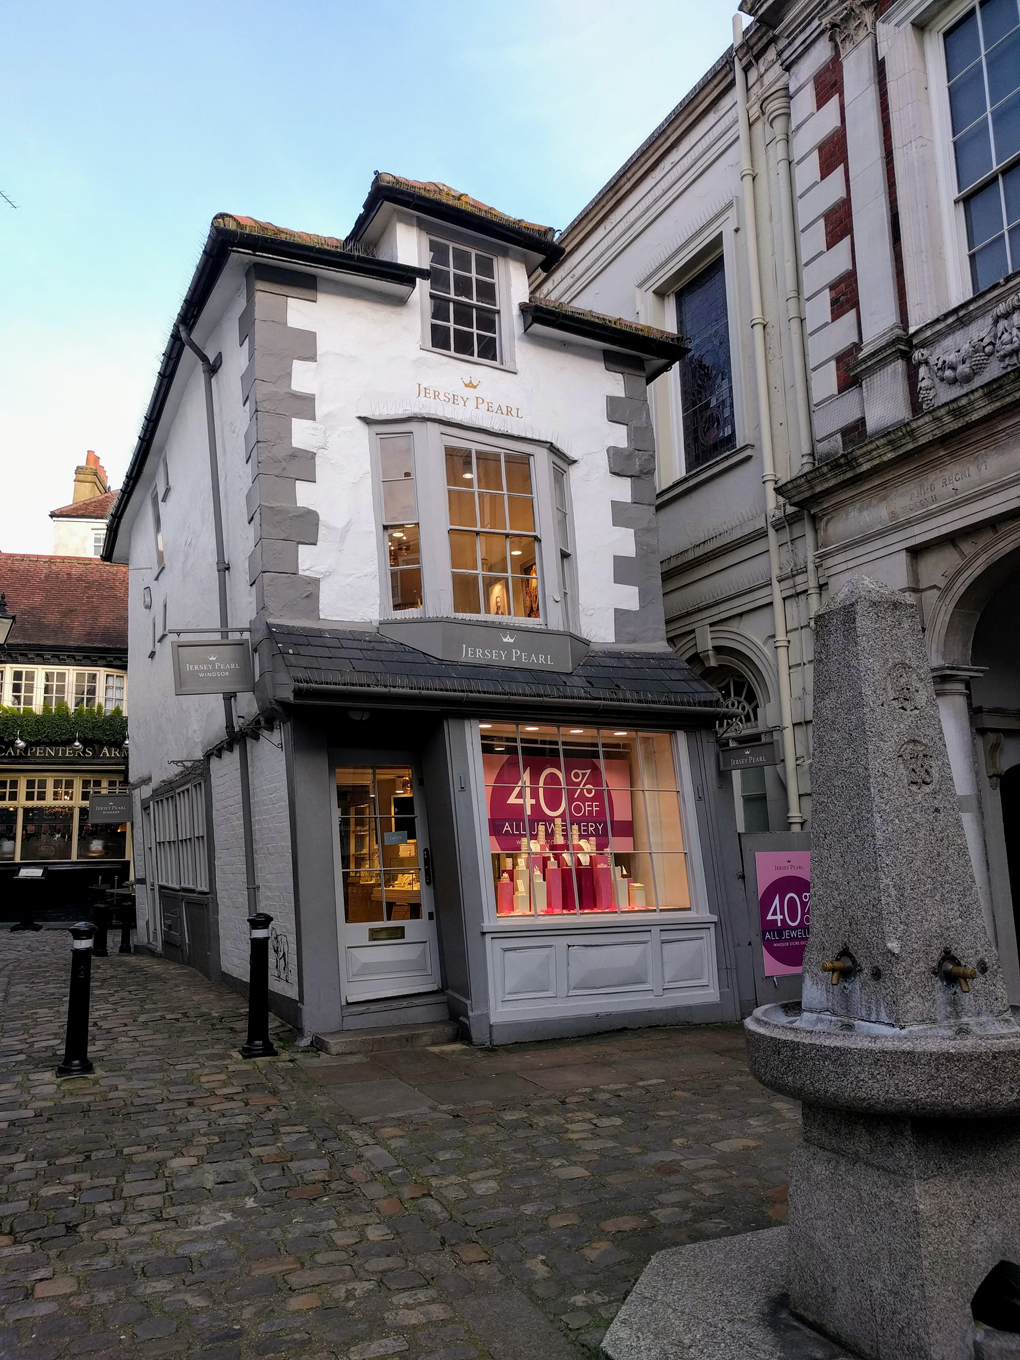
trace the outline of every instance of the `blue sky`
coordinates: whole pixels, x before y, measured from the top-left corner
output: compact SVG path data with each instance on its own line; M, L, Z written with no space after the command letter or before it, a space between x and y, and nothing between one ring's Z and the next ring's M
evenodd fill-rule
M118 485L130 455L167 334L213 215L222 209L341 237L350 228L376 169L447 182L510 213L559 227L567 223L728 45L734 0L290 0L193 0L69 3L35 0L5 9L0 75L4 92L0 187L18 206L0 205L0 551L50 551L48 510L70 500L74 465L93 447Z

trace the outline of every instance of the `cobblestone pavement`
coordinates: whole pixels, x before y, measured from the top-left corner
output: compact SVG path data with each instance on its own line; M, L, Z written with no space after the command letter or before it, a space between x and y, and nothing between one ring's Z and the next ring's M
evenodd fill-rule
M430 1051L329 1059L282 1045L279 1059L243 1062L244 1002L192 971L142 954L96 959L93 966L93 1077L58 1081L71 949L66 931L0 935L0 1354L7 1360L114 1360L170 1356L218 1360L280 1356L288 1360L582 1360L593 1355L610 1318L652 1253L667 1246L774 1225L785 1215L785 1165L798 1125L797 1107L762 1090L745 1071L741 1031L735 1026L638 1031L489 1052L450 1044ZM358 1098L375 1076L377 1097L387 1085L430 1092L405 1114L358 1113Z

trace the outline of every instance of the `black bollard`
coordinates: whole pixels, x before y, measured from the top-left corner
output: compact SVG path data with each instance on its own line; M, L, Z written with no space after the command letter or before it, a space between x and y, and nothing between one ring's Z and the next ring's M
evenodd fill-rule
M88 1056L91 965L94 929L91 923L83 921L70 928L73 940L69 997L64 1059L55 1071L58 1076L77 1076L91 1074L95 1069Z
M248 1032L247 1040L240 1050L241 1056L248 1058L275 1056L277 1051L269 1039L269 978L268 974L270 925L273 919L269 914L259 912L248 918L250 930L250 950Z
M93 952L96 957L108 957L107 937L109 926L109 908L105 901L100 900L98 890L95 895L94 905L95 929L95 944Z

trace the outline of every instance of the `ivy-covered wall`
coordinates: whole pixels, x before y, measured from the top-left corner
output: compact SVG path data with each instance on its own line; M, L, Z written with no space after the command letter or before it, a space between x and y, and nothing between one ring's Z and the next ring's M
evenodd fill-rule
M59 703L51 710L47 705L41 713L0 706L0 741L13 741L19 736L27 743L50 742L72 742L77 738L83 741L95 741L110 745L122 745L127 733L127 721L119 707L106 714L101 707L80 707L72 711L66 703Z

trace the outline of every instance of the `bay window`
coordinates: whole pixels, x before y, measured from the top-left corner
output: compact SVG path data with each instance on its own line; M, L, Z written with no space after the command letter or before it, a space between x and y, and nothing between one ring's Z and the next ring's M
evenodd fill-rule
M422 604L422 583L421 550L414 471L413 437L409 434L383 435L379 440L383 522L389 568L391 605L395 611L420 608Z
M692 904L680 795L669 733L492 722L480 722L487 825L497 917L532 917L686 911Z
M94 707L97 702L99 676L97 671L79 671L75 673L74 692L74 707Z
M47 670L43 672L43 705L53 707L58 703L67 703L67 671Z
M104 708L106 712L111 712L115 707L123 710L125 695L125 675L116 673L107 673L105 677L104 702Z
M11 705L16 708L33 708L35 703L35 694L36 672L32 670L14 668L12 672L11 695Z
M540 618L536 530L530 456L450 444L445 449L454 613Z

